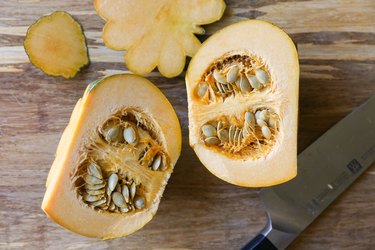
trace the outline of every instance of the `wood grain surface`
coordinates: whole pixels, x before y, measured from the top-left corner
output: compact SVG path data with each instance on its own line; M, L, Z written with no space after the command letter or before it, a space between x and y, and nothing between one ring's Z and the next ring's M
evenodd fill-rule
M61 134L68 121L74 105L89 82L105 75L127 71L123 64L123 52L112 51L104 47L101 38L101 29L104 23L95 12L91 1L64 1L12 0L0 2L0 167L1 171L0 194L1 201L0 222L0 249L238 249L261 230L266 222L266 216L257 194L258 190L238 187L226 183L213 176L204 168L188 145L188 129L187 106L184 75L173 79L165 79L156 71L146 76L162 90L172 103L179 117L183 131L183 152L167 187L158 212L154 219L141 230L128 237L105 241L83 237L69 232L51 221L40 208L45 189L45 182ZM200 37L201 41L217 30L237 21L252 18L267 20L275 23L289 33L298 46L301 67L298 147L300 152L338 121L375 93L375 0L313 0L309 1L239 0L227 2L227 9L222 20L206 27L206 35ZM289 249L375 249L375 169L373 165L291 245ZM28 26L41 16L56 10L69 11L84 27L90 52L91 64L80 72L76 78L69 80L47 76L28 62L22 44Z

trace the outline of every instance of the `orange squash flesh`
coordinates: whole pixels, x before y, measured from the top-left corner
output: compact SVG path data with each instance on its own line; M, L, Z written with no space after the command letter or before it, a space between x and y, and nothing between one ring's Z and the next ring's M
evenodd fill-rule
M160 90L147 80L135 75L125 74L121 75L115 75L93 83L88 86L82 98L77 102L68 125L63 134L58 147L55 160L52 166L46 183L47 189L42 204L42 208L53 221L72 231L85 236L107 239L128 235L143 227L156 213L163 191L181 151L181 132L178 119L172 107ZM102 213L90 208L79 201L72 185L72 174L77 167L85 147L89 144L91 139L97 132L97 127L117 109L130 106L140 108L149 114L155 124L159 128L159 132L165 146L165 150L169 156L171 167L158 175L163 175L159 190L155 190L155 200L149 201L146 208L140 211L128 214L108 213Z

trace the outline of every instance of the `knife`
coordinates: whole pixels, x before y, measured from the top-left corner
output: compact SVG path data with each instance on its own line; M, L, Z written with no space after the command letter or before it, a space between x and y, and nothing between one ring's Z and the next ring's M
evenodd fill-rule
M298 155L298 176L286 183L271 187L263 188L260 191L261 200L265 206L268 217L268 222L264 229L243 248L243 250L257 249L284 249L314 220L352 183L371 165L375 162L375 96L372 96L369 100L343 119L330 129L306 149Z

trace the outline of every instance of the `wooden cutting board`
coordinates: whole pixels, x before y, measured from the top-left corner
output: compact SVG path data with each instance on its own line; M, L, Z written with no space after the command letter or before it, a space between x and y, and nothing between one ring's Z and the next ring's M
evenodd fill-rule
M88 83L104 75L128 71L123 64L123 53L109 50L102 45L101 30L104 22L97 16L90 1L22 1L2 1L0 8L0 165L1 172L0 193L1 202L0 223L0 249L81 249L238 249L263 228L266 221L266 216L258 197L257 190L238 187L223 182L212 175L202 166L188 144L188 129L187 106L184 75L173 79L164 79L157 71L147 75L169 98L178 114L183 130L183 152L167 187L156 217L140 231L128 237L105 241L87 238L71 233L51 221L40 208L45 188L44 184L60 137L68 121L74 105ZM300 152L334 124L375 93L375 2L371 0L315 0L309 1L243 0L239 1L227 1L228 7L222 20L206 27L206 35L199 38L203 40L217 30L237 21L252 18L267 20L275 23L289 33L298 46L301 67L299 129L298 146ZM290 249L371 249L375 244L375 168L373 166L291 245ZM27 27L43 14L47 14L55 10L69 11L84 27L90 52L91 64L71 80L47 76L30 64L24 52L22 44Z

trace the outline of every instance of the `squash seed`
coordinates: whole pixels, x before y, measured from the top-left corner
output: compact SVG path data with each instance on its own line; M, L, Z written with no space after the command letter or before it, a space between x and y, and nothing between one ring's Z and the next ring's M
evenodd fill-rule
M252 89L250 84L247 78L242 76L241 75L240 88L242 92L250 92Z
M161 156L159 155L157 155L154 159L152 163L152 167L151 165L152 170L156 171L157 170L159 169L161 162Z
M213 78L218 82L222 84L227 84L226 79L223 75L219 70L215 69L213 72Z
M103 131L103 135L106 141L111 143L115 143L122 142L123 140L121 136L122 130L119 126L113 125L108 127Z
M210 145L216 145L220 144L220 140L216 137L207 137L205 140L206 143Z
M127 203L129 203L129 196L130 194L129 189L127 185L123 185L122 188L122 195L123 195L126 202Z
M246 74L246 76L252 88L256 89L257 90L261 89L262 87L261 83L258 81L256 77L252 75Z
M220 139L222 143L226 143L229 142L229 133L227 129L223 129L219 130L218 134L218 138Z
M122 194L118 192L113 192L112 195L112 199L115 205L121 208L121 207L125 207L126 205L125 200Z
M88 167L88 174L96 177L100 179L103 179L102 172L100 166L94 162L91 162Z
M271 133L270 129L266 126L262 126L261 130L263 135L264 135L264 137L268 139L271 138Z
M264 120L260 119L258 119L256 120L258 125L261 126L267 126L267 124Z
M113 201L112 201L109 206L108 210L110 211L114 211L116 208L116 206Z
M245 113L245 123L252 125L255 125L255 117L253 113L248 111L248 112Z
M99 190L105 187L106 184L104 183L96 185L85 184L85 186L84 186L86 190Z
M244 129L239 129L239 131L237 141L238 145L241 145L243 138L243 130L246 130Z
M255 112L255 117L256 119L260 119L260 115L261 111L259 110Z
M208 87L208 83L204 82L202 83L201 83L198 89L198 93L197 91L198 96L202 97L206 94Z
M233 143L234 141L234 137L236 129L236 126L235 125L231 125L229 129L229 143Z
M84 181L88 184L93 185L102 184L103 182L103 180L91 175L87 174L84 179L86 180Z
M166 160L165 156L163 157L162 158L160 168L161 171L164 171L166 168Z
M209 124L206 124L202 126L202 132L204 135L204 136L208 137L212 137L216 136L217 132L215 127Z
M130 187L130 194L131 200L133 200L136 193L136 186L135 182L133 182Z
M238 66L234 65L236 66L231 67L226 75L226 79L228 83L233 83L237 80L238 76L239 69Z
M141 209L145 207L145 202L144 198L140 196L136 196L134 199L134 204L137 209Z
M99 190L86 190L86 192L90 195L101 195L105 193L105 189L101 189Z
M90 203L90 205L96 207L96 206L100 206L104 204L105 205L106 200L103 196L103 198L94 202Z
M123 136L125 140L128 144L132 144L134 145L138 142L137 141L136 133L133 127L131 126L129 126L124 129Z
M259 119L264 120L266 122L268 121L269 117L269 112L266 110L262 110L259 115Z
M248 130L248 128L244 128L242 132L243 139L244 138L245 138L250 134Z
M274 118L270 117L268 122L270 127L274 128L275 130L276 126L276 120Z
M117 174L116 173L112 173L109 178L108 181L108 189L109 187L110 191L114 191L115 188L118 182L118 178L119 179Z
M125 207L120 207L120 212L125 213L129 212L129 208L127 206Z
M233 144L236 144L238 141L239 134L242 134L241 129L240 129L237 127L236 127L233 139Z
M269 79L269 78L265 71L261 70L262 69L258 69L256 70L255 71L256 77L259 81L261 83L264 85L264 84L268 83Z
M95 195L83 194L83 199L88 202L94 202L99 200L104 197L102 196L104 195Z

